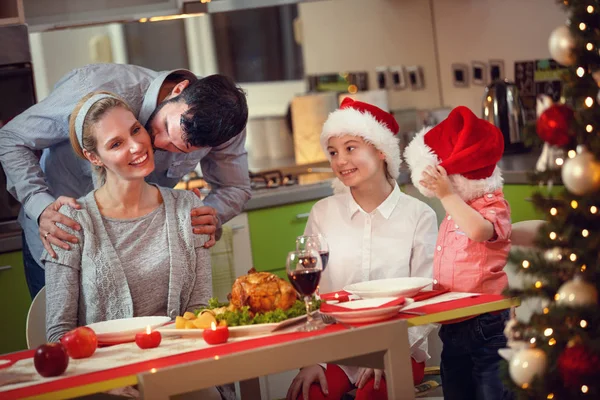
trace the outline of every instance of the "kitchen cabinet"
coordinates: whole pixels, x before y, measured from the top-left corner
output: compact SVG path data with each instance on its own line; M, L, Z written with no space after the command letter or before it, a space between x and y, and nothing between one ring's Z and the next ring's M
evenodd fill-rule
M0 253L0 303L1 307L0 318L2 322L2 329L0 329L0 354L26 349L26 339L25 332L27 315L31 301L25 278L23 263L22 252Z
M0 26L22 24L24 23L24 14L22 0L2 0L0 3Z
M531 199L534 193L538 191L545 192L545 188L541 189L537 186L533 185L504 185L503 191L505 197L511 208L511 219L512 223L528 220L541 219L545 219L547 215L535 208ZM563 186L554 186L550 193L557 195L563 188Z
M238 215L223 225L223 232L221 238L211 249L213 296L218 298L220 302L225 302L234 282L237 277L247 274L247 271L252 268L252 254L247 214L243 213Z
M58 27L125 21L131 21L154 16L181 14L180 2L176 0L102 0L92 1L70 0L22 0L24 4L24 9L27 23L32 31L42 31Z
M311 208L318 200L290 204L278 207L248 211L248 219L252 249L252 259L254 268L259 271L266 271L271 272L286 279L285 262L288 251L294 250L296 237L303 233Z

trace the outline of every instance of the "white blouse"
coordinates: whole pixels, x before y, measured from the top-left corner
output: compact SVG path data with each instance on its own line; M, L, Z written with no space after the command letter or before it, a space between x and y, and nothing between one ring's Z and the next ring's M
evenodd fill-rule
M367 213L358 205L349 191L331 196L320 201L313 206L305 230L305 234L321 234L326 238L330 251L328 264L322 276L318 291L325 293L340 290L345 286L354 283L378 279L413 276L433 278L433 257L437 234L437 219L434 211L425 203L402 192L396 183L393 191L373 212ZM413 358L419 363L428 359L426 338L433 326L409 328L409 339ZM343 367L353 384L356 378L350 368Z
M323 199L313 206L305 230L305 234L322 234L327 240L330 250L328 265L322 275L319 291L325 293L340 290L346 285L370 280L408 276L433 277L433 257L437 235L437 220L434 211L422 201L404 194L396 184L392 192L377 209L367 214L356 202L349 191Z

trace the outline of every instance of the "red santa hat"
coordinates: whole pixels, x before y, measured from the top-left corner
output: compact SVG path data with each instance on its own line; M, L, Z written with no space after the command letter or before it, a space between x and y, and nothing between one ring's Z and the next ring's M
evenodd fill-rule
M500 168L495 165L501 159L504 149L504 140L501 131L490 123L475 116L467 107L459 106L452 110L446 119L434 127L425 128L415 136L405 150L404 157L411 170L411 178L413 183L424 196L432 197L434 194L419 184L425 167L439 165L445 168L458 194L466 201L494 191L502 187L503 180Z
M324 124L320 139L321 146L331 162L331 158L327 150L328 140L332 137L347 135L359 136L384 154L388 172L392 178L398 179L401 162L399 140L396 135L399 131L399 126L393 115L373 105L355 100L348 97L342 101L339 109L331 113ZM336 192L344 186L336 180L333 185Z

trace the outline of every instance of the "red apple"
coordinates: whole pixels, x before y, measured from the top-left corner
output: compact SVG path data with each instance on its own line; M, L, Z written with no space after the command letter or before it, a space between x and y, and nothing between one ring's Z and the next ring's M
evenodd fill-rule
M61 338L61 342L66 349L69 356L74 359L86 358L93 355L98 345L98 341L95 333L91 328L83 326L70 331Z
M38 347L34 356L34 366L39 374L44 377L52 377L60 375L66 370L69 362L69 357L65 348L61 343L48 343Z

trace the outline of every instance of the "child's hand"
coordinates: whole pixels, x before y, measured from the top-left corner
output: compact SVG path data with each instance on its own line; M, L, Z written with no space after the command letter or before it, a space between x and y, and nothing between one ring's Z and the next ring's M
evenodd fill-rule
M381 379L384 375L384 371L379 369L365 368L359 368L359 376L356 382L356 386L361 389L369 382L372 377L374 377L374 383L373 387L375 390L379 390Z
M453 186L448 177L446 170L442 167L438 165L438 167L428 166L423 173L422 178L420 184L427 189L433 192L437 198L442 199L447 196L453 193Z

